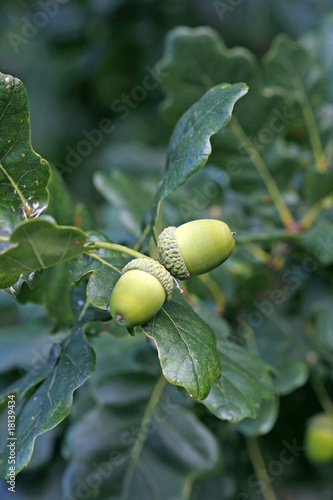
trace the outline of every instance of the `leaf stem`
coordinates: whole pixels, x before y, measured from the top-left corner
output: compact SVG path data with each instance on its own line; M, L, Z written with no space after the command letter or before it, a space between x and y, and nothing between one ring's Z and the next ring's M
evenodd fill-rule
M153 226L152 231L154 241L156 246L157 246L158 237L156 233L156 229L155 226Z
M306 93L302 82L300 78L294 79L294 86L299 94L300 96L300 102L304 119L308 132L309 138L313 152L317 170L320 172L324 172L327 170L328 164L321 141L315 117L309 100Z
M272 234L266 233L268 234L260 234L252 233L254 234L237 235L236 239L236 243L243 244L247 244L248 242L259 241L273 241L277 240L279 241L284 238L289 239L295 238L299 237L299 234L294 232L288 231L281 231Z
M243 336L243 338L248 349L251 353L258 357L259 357L259 352L256 339L253 328L252 329L248 323L246 332Z
M138 460L148 435L149 427L155 410L160 400L161 396L166 384L166 380L162 374L161 375L156 384L142 418L141 425L134 445L130 455L130 462L125 475L124 483L124 487L122 495L122 499L127 499L131 480L132 479L136 464Z
M309 209L308 210L303 217L300 223L302 228L306 229L310 227L323 209L328 201L332 198L332 194L329 194L329 195L325 197L317 202Z
M333 414L333 402L332 402L328 393L323 383L319 377L313 373L312 373L311 377L311 381L313 389L323 409L326 413Z
M258 245L257 244L252 242L247 242L249 243L244 243L244 245L248 252L252 254L258 261L266 265L271 262L271 255L269 254Z
M110 263L108 262L104 259L98 255L93 252L89 251L90 252L84 252L88 255L94 258L99 261L103 264L109 267L110 267L116 271L120 274L121 274L121 270L118 269Z
M245 439L248 451L253 467L258 479L262 479L258 482L262 485L262 481L266 484L264 489L260 485L262 494L265 500L277 500L274 490L272 488L271 483L263 457L257 440L256 438L245 437Z
M134 248L135 251L138 251L141 245L141 244L145 238L148 234L151 228L150 224L149 223L145 228L135 245Z
M0 236L0 241L10 241L10 238L5 236Z
M78 318L78 321L80 321L83 317L86 311L89 306L90 302L88 298L87 298L84 305Z
M226 301L225 297L217 283L213 280L209 274L204 274L198 277L207 287L211 294L219 310L222 312L225 310Z
M0 163L0 168L7 177L9 180L20 199L24 208L25 213L30 217L32 213L27 201L18 186L15 182L14 180Z
M89 244L86 246L87 250L91 250L95 249L97 250L101 248L112 250L117 252L124 253L131 256L135 258L152 258L148 256L122 245L105 242L96 241L92 244Z
M295 223L292 215L285 203L278 187L275 181L252 141L246 134L235 117L233 117L230 123L232 131L243 146L247 146L246 150L253 164L256 168L263 181L264 182L271 197L280 216L282 222L287 229Z

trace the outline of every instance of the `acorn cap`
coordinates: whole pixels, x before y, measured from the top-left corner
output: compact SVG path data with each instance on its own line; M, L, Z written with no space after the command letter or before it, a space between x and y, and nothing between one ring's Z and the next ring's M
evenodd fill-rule
M192 276L186 266L185 262L179 249L176 236L176 227L170 226L165 228L159 236L157 244L161 261L171 274L181 280L186 280Z
M193 276L204 274L214 269L221 264L230 256L234 249L235 245L234 235L227 224L219 220L209 219L200 219L183 224L177 228L172 226L163 230L158 239L157 244L160 256L159 261L169 270L172 275L181 280L185 280Z
M148 258L138 258L131 261L124 267L122 271L122 275L131 270L140 270L148 273L156 278L161 284L165 290L166 298L165 302L169 301L172 298L174 282L172 277L165 267L158 262L152 259Z

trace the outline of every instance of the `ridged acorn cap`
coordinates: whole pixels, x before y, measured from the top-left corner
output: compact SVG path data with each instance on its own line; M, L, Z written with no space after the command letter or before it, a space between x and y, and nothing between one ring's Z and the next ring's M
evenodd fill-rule
M191 274L187 268L177 243L176 232L177 227L170 226L165 228L159 236L157 244L158 248L160 261L171 274L177 278L181 280L186 280L190 278Z
M235 242L233 234L227 224L219 220L207 219L202 219L183 224L177 228L172 226L165 229L159 236L157 245L159 250L160 262L169 270L172 275L181 280L185 280L193 276L207 273L221 264L230 256L235 246Z
M165 302L171 300L173 292L173 287L174 283L172 277L165 267L158 262L152 259L148 258L138 258L131 261L124 267L122 271L122 275L131 270L139 270L148 273L156 278L160 282L164 289L166 294L166 298Z
M158 262L148 258L140 258L132 261L123 268L122 273L113 290L110 300L110 312L113 318L121 325L131 329L135 326L143 324L153 318L161 308L165 302L171 299L173 290L173 280L169 272Z

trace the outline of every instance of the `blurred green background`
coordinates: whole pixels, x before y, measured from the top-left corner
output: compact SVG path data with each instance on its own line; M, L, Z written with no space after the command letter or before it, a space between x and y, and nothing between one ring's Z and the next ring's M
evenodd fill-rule
M109 109L113 102L143 82L147 66L152 67L162 55L165 36L169 30L179 25L193 27L207 25L218 31L228 47L245 46L260 57L268 50L272 38L276 33L285 32L297 39L310 30L316 30L333 7L332 0L284 0L277 2L273 0L239 0L228 3L208 0L90 0L50 1L57 14L45 14L47 22L37 13L44 12L38 2L2 0L0 22L0 68L3 73L8 73L21 78L27 88L30 104L33 147L50 162L65 164L68 146L74 148L83 137L82 129L90 130L96 127L102 118L117 119L114 133L104 136L103 142L72 173L64 176L77 200L88 200L95 204L99 199L90 181L93 170L106 168L114 152L118 153L120 149L112 146L124 141L142 141L147 145L164 147L167 143L172 130L159 119L156 105L163 99L159 88L149 91L145 99L137 105L123 122ZM223 5L227 6L225 12L220 12Z
M33 149L59 168L76 203L86 203L77 213L85 219L84 228L99 228L116 241L132 245L140 235L142 219L164 168L166 148L173 128L161 119L158 107L164 96L158 85L130 104L126 116L119 113L118 102L142 85L147 74L154 74L154 65L162 57L167 33L179 25L192 27L210 26L220 34L229 48L240 46L248 48L259 58L267 52L275 35L282 32L296 39L303 38L310 47L314 40L329 39L333 33L325 31L327 19L333 15L333 0L238 0L219 2L207 0L80 0L38 2L2 0L0 8L0 71L21 78L27 90L30 106ZM192 219L207 216L222 218L222 212L231 220L246 220L245 215L252 213L242 192L224 190L229 181L222 169L209 165L186 184L188 190L173 194L165 204L165 220L176 225ZM235 326L242 306L247 314L253 310L253 297L261 288L274 289L278 280L274 259L281 256L286 269L304 258L303 248L292 253L286 243L273 247L272 258L267 267L242 247L222 271L216 271L215 278L226 298L226 317ZM6 330L0 361L4 375L0 384L2 389L24 372L26 352L41 350L51 323L45 316L41 306L30 304L19 306L13 298L0 291L1 326ZM50 499L59 500L59 478L67 465L60 455L61 440L68 424L68 420L37 440L34 458L27 472L18 476L19 489L15 500ZM273 433L269 435L267 449L272 449L270 459L278 458L283 440L302 442L306 418L320 410L320 405L306 381L307 372L281 401L281 415ZM191 499L228 500L245 500L261 498L260 493L234 497L238 485L248 486L246 482L252 471L239 434L234 432L225 451L226 470L221 476L196 487ZM327 295L332 283L317 275L302 283L302 293L296 294L284 327L301 336L301 341L292 343L296 359L305 358L312 348L303 337L303 317L307 318L314 295L325 299L322 303L329 312L332 295ZM284 473L282 483L292 482L293 498L287 490L283 499L332 500L331 469L315 472L302 458ZM102 120L112 120L114 130L95 140L99 143L74 166L68 164L68 153L76 150L86 134L99 127ZM227 432L222 424L202 410L195 409L198 415L221 439ZM190 292L209 303L206 311L213 307L209 288L194 280L189 286ZM251 223L255 227L256 217L269 220L273 209L261 204ZM39 484L41 467L52 459L53 469L44 482ZM268 350L265 328L256 332L263 340L263 353ZM323 378L332 373L329 354L327 364L322 370ZM333 49L324 56L332 74ZM109 185L101 173L92 180L96 170L107 173L112 172ZM321 350L332 348L331 337L327 334ZM84 401L70 418L76 418L89 402ZM11 333L20 340L13 351L10 343ZM328 331L332 316L325 316L323 330ZM279 336L278 328L270 327L271 338ZM31 332L30 340L24 345L25 334ZM238 330L234 328L233 336L238 341ZM22 331L29 322L31 331ZM228 7L221 15L221 4ZM7 493L0 490L0 500ZM274 362L274 351L268 354ZM33 493L27 493L32 483Z

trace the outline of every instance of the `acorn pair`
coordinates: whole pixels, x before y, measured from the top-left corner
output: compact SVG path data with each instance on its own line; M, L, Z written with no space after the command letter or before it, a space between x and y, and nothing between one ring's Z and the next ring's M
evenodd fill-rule
M160 234L157 244L159 252L159 262L149 258L141 258L131 261L123 268L121 277L116 284L112 293L110 303L110 311L112 316L120 324L129 328L142 324L153 318L165 302L171 299L173 290L173 277L182 280L208 272L220 265L231 255L235 246L235 241L228 225L221 221L209 219L203 219L183 224L178 227L168 227Z

